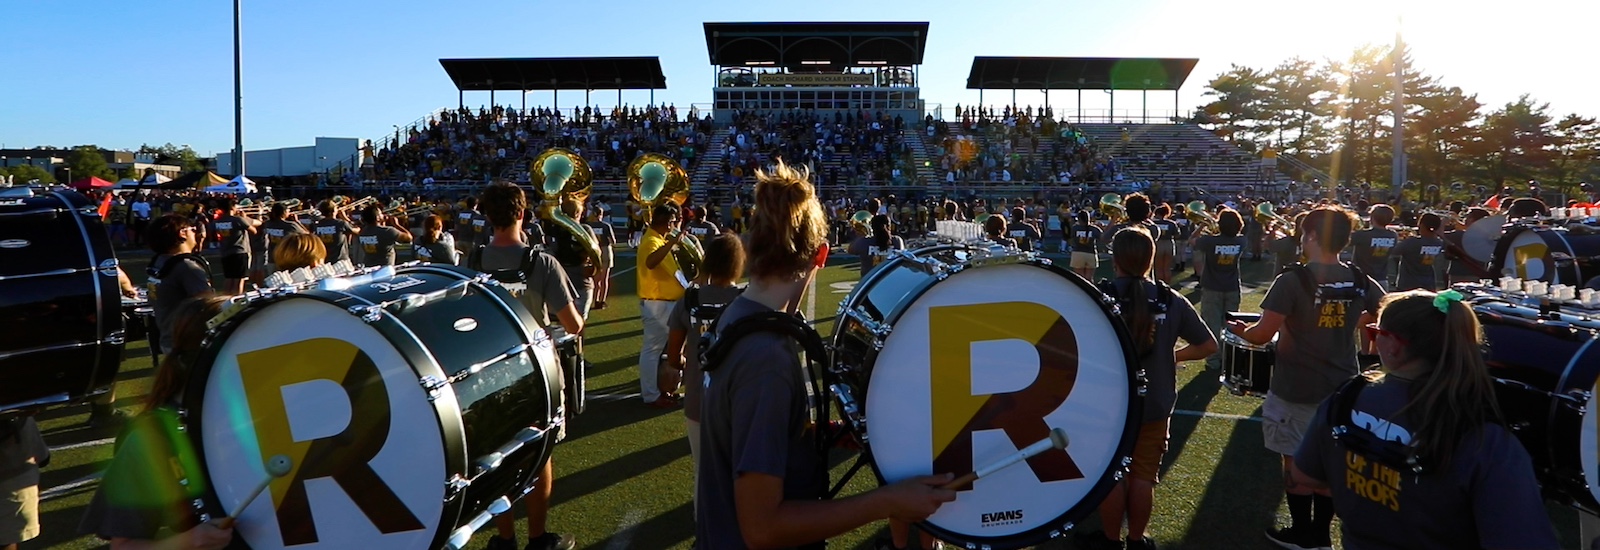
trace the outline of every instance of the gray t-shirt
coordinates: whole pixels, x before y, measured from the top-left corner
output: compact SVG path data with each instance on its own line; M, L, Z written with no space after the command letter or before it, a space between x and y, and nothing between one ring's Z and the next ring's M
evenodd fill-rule
M1098 227L1091 225L1079 225L1075 225L1071 228L1070 243L1072 251L1076 252L1093 253L1097 252L1096 248L1101 239L1104 231Z
M860 261L860 273L864 276L874 268L878 262L884 258L891 250L897 250L905 248L903 239L897 236L891 236L889 248L886 250L874 245L874 239L870 237L860 237L854 240L849 246L847 252L858 257Z
M1399 257L1399 264L1396 291L1402 291L1416 289L1435 290L1437 286L1435 273L1436 265L1444 260L1444 241L1437 237L1416 237L1403 240L1392 252Z
M1309 476L1330 485L1335 506L1342 521L1344 548L1355 550L1449 550L1475 548L1559 549L1559 545L1544 506L1529 454L1506 428L1492 423L1466 434L1445 468L1418 477L1354 453L1332 438L1327 421L1329 402L1325 401L1313 418L1294 460L1297 467ZM1408 381L1391 376L1364 389L1351 408L1352 422L1392 441L1409 442L1417 426L1408 415L1400 413L1413 389Z
M361 234L357 236L357 241L360 245L363 253L363 265L370 267L375 266L394 265L396 260L395 246L400 235L399 231L391 227L366 225L362 229Z
M557 313L576 301L576 294L566 276L554 258L545 252L536 253L522 278L526 287L520 294L519 298L542 328L550 326ZM485 271L520 269L527 255L524 245L504 246L486 245L481 247L480 265L471 267Z
M601 248L603 255L612 246L617 242L614 231L609 223L602 221L592 221L587 223Z
M696 537L695 548L703 550L746 548L736 512L735 481L741 474L756 473L783 478L783 500L813 500L821 498L827 479L823 477L810 425L812 406L807 397L807 382L800 362L798 346L789 338L771 332L756 332L733 344L718 369L703 376L704 391L701 404L701 458L698 472ZM741 318L772 309L742 296L731 303L723 314L718 327L726 327Z
M270 220L263 222L259 232L267 241L265 244L265 253L270 254L271 249L276 247L278 242L290 235L305 233L305 229L298 224L284 220Z
M1199 344L1214 340L1214 336L1189 301L1175 290L1168 288L1164 299L1157 294L1157 286L1152 282L1144 281L1146 294L1152 302L1163 302L1167 305L1165 314L1156 313L1154 341L1149 354L1141 358L1140 365L1144 369L1147 381L1147 391L1144 402L1142 422L1152 422L1170 417L1174 408L1177 395L1175 347L1179 339L1190 344ZM1130 277L1120 277L1114 281L1119 296L1127 296L1131 285L1136 280ZM1159 311L1157 304L1148 304L1154 313Z
M1351 245L1353 263L1368 275L1380 281L1387 279L1389 262L1391 254L1398 243L1398 234L1384 227L1358 231L1352 234Z
M0 419L0 493L7 493L38 485L40 481L40 465L49 461L50 452L34 419L30 417L21 417L14 419Z
M1229 237L1209 235L1197 238L1193 253L1203 256L1204 266L1200 276L1200 288L1205 291L1239 292L1241 283L1238 263L1244 253L1245 237Z
M714 224L701 220L697 220L686 223L686 231L703 243L709 239L717 235L721 231Z
M354 231L354 227L346 221L332 218L322 218L312 224L312 232L323 242L326 249L328 263L333 263L350 259L348 244L349 237Z
M743 288L737 286L725 287L705 286L698 289L698 304L689 304L690 292L678 302L668 319L670 331L682 331L686 333L684 353L686 357L682 380L688 381L685 385L684 413L689 420L699 421L702 386L699 382L703 380L698 353L702 332L710 328L710 323L715 320L717 311L742 294ZM691 305L698 305L702 318L691 318Z
M1031 224L1018 221L1009 223L1007 236L1014 241L1015 245L1021 250L1026 251L1032 251L1037 243L1042 238L1038 230Z
M1341 265L1313 263L1307 265L1317 295L1308 293L1299 268L1277 276L1262 303L1262 309L1282 314L1285 318L1279 336L1270 392L1292 403L1309 404L1321 402L1342 383L1358 372L1357 349L1358 322L1363 311L1376 313L1383 290L1369 277L1359 282L1355 281L1352 269Z
M160 334L160 344L163 355L172 349L176 309L184 300L213 290L210 281L210 273L195 260L186 260L174 265L165 277L157 277L174 257L170 255L161 255L154 258L149 266L148 299L152 305L153 312Z
M1469 257L1458 257L1454 254L1449 253L1447 248L1448 267L1447 272L1454 280L1464 280L1476 277L1477 273L1470 266L1475 260ZM1441 234L1440 238L1459 252L1455 254L1460 254L1463 249L1463 243L1464 231L1452 231Z
M249 233L247 222L238 216L225 216L213 221L213 227L221 239L220 251L222 255L243 254L249 253L247 246L247 237Z
M427 262L453 265L457 263L458 258L453 235L447 232L440 232L440 238L433 240L423 237L418 239L414 248L418 260Z
M1287 266L1297 263L1302 263L1301 257L1302 253L1300 239L1294 236L1285 236L1274 240L1269 245L1269 251L1274 255L1275 273L1281 273Z

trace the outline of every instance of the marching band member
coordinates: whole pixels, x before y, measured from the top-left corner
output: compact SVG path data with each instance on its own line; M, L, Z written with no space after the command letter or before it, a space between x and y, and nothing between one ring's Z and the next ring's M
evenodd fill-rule
M292 271L303 267L312 268L322 265L326 258L326 250L321 240L311 235L302 233L292 234L278 242L277 246L273 250L273 257L278 271Z
M1445 244L1449 265L1447 269L1447 285L1462 282L1474 282L1482 278L1494 278L1480 262L1467 254L1464 248L1465 229L1480 220L1489 216L1488 210L1480 208L1471 208L1466 210L1465 215L1461 218L1463 222L1462 226L1443 233L1441 237Z
M571 284L553 257L528 246L522 228L528 212L526 198L522 189L510 183L496 182L483 189L481 203L483 212L492 232L487 242L474 248L468 260L468 267L485 272L519 273L525 289L519 298L532 314L539 327L550 327L554 321L570 335L581 335L585 323L575 304L576 300ZM529 547L536 550L570 550L575 547L574 539L546 531L554 474L552 457L538 472L535 487L523 498L528 517ZM514 513L504 513L494 516L498 535L490 539L487 550L516 550ZM557 443L566 437L566 428L564 423L556 432ZM565 393L563 388L553 393L558 409Z
M311 231L322 241L331 261L335 263L350 260L349 245L349 236L354 235L359 235L361 230L349 222L343 210L337 208L332 201L320 201L317 207L321 214L321 218L312 223Z
M268 219L260 226L260 233L266 238L261 255L265 257L269 256L268 252L275 252L275 247L290 235L307 233L306 229L297 222L287 219L287 207L281 203L275 203L270 208ZM276 254L271 254L271 260L276 261ZM279 271L283 268L274 268Z
M1289 527L1267 531L1266 537L1283 548L1307 550L1331 546L1329 531L1334 511L1328 492L1298 483L1289 473L1293 458L1320 402L1344 381L1358 373L1356 330L1372 319L1384 291L1359 269L1339 262L1338 255L1349 243L1355 216L1340 206L1324 205L1311 210L1301 222L1302 247L1309 263L1277 275L1262 303L1262 318L1252 325L1230 320L1226 328L1247 341L1260 346L1278 335L1277 360L1262 412L1265 447L1281 456L1287 497L1292 523Z
M1197 255L1195 266L1202 296L1201 309L1204 321L1217 337L1221 331L1226 325L1227 314L1239 308L1241 292L1239 261L1243 258L1246 241L1240 234L1244 222L1238 212L1225 207L1218 216L1217 226L1220 235L1204 235L1198 230L1191 239L1193 251ZM1206 358L1207 369L1221 369L1221 356L1214 354Z
M1172 289L1150 279L1157 245L1142 228L1128 228L1118 232L1112 239L1112 261L1116 278L1106 290L1117 299L1121 314L1134 339L1134 349L1148 382L1141 424L1129 468L1129 476L1112 491L1099 507L1104 532L1099 535L1089 533L1079 539L1088 549L1123 549L1122 520L1127 519L1126 549L1154 550L1156 545L1147 532L1154 505L1154 490L1170 435L1170 420L1177 397L1177 364L1206 357L1216 352L1217 344L1212 332L1201 320L1189 301ZM1182 348L1176 347L1179 339L1186 343Z
M17 550L20 543L36 538L40 534L39 509L39 492L40 470L49 463L51 453L34 419L29 414L0 419L0 504L0 545L0 550Z
M184 299L173 308L171 330L163 329L162 337L171 341L169 352L160 363L142 413L132 420L78 525L78 532L108 540L113 550L131 550L176 548L214 550L244 546L233 538L233 528L220 529L214 521L201 521L202 514L217 520L225 514L213 500L204 498L208 482L194 443L181 427L176 407L190 368L197 359L206 333L206 322L220 311L227 298L213 296ZM152 237L159 233L162 219L152 224ZM204 503L204 509L196 509L191 503Z
M225 215L215 220L211 225L222 239L221 258L225 293L235 295L243 293L246 279L250 275L251 255L248 245L248 237L258 232L260 221L241 214L235 201L230 199L224 202Z
M745 258L742 241L734 233L719 233L705 241L705 253L702 268L706 281L686 290L684 298L676 304L669 320L669 335L666 353L668 360L663 366L661 378L669 380L684 380L684 408L686 432L696 476L700 457L700 408L703 376L700 366L699 352L701 339L724 308L744 290L737 283L744 270ZM676 388L676 382L659 383L666 393ZM691 486L692 495L697 484Z
M600 250L599 264L594 275L595 287L595 299L592 309L606 309L610 286L609 281L614 260L614 247L617 242L616 236L603 208L588 209L589 219L587 223L594 235ZM597 205L605 205L602 201Z
M440 263L455 265L459 263L459 250L453 235L444 231L443 218L436 214L426 216L423 222L423 233L414 242L417 259L428 262Z
M806 379L793 337L760 330L731 343L720 365L706 374L701 413L702 424L695 548L702 550L791 547L816 543L879 519L919 522L956 497L954 491L934 488L954 479L950 474L915 477L859 495L833 500L821 499L827 484L823 460L815 445ZM756 202L748 238L750 286L726 308L717 323L718 330L747 317L768 312L794 312L826 257L826 222L805 171L793 169L779 162L771 171L757 171Z
M395 244L412 243L413 237L401 219L386 215L379 204L371 204L362 209L361 216L362 224L358 239L363 251L363 265L368 267L392 265L396 263Z
M1398 233L1388 228L1394 221L1396 213L1390 205L1380 203L1369 207L1369 228L1355 232L1351 238L1353 264L1382 285L1385 289L1389 288L1388 274L1392 250L1399 244Z
M677 228L680 222L679 207L669 201L653 207L650 222L639 242L637 257L637 269L638 293L641 301L642 345L639 360L641 398L646 405L658 408L672 408L678 406L677 395L660 392L656 375L659 369L661 355L666 346L669 333L668 322L672 308L683 296L687 284L671 251L680 241L683 232Z
M1070 262L1070 266L1077 274L1090 281L1095 280L1095 272L1098 267L1098 249L1097 244L1101 241L1103 231L1097 226L1090 223L1090 216L1088 210L1081 210L1076 213L1076 223L1072 225L1068 233L1068 239L1072 253Z
M210 266L197 251L199 246L196 228L183 215L169 214L154 220L147 229L146 240L155 255L147 270L150 277L148 297L160 335L160 353L169 354L173 344L174 327L178 306L190 298L208 295L214 292L210 282Z
M1420 289L1433 291L1437 289L1436 266L1444 257L1444 241L1437 236L1442 220L1436 213L1423 213L1418 220L1418 235L1402 240L1395 248L1393 252L1399 259L1398 276L1395 288L1400 291Z
M593 300L595 284L592 277L596 268L581 244L573 234L561 229L552 221L546 221L550 226L543 231L550 245L548 250L561 266L576 293L576 303L580 315L586 318ZM585 205L576 200L565 200L560 207L564 214L574 220L583 219Z
M984 231L988 240L1002 246L1009 247L1016 247L1017 245L1014 240L1006 236L1008 224L1004 214L998 211L990 216L984 221Z
M890 251L904 249L904 242L902 238L893 234L893 225L887 215L874 215L870 220L869 233L853 241L847 251L860 259L859 271L863 277L873 269Z
M1529 454L1502 422L1492 381L1480 351L1481 329L1473 311L1454 290L1438 293L1411 291L1385 297L1375 323L1366 325L1385 370L1352 379L1315 412L1292 462L1291 474L1296 484L1332 493L1332 504L1340 517L1345 548L1483 548L1552 549L1560 548L1545 508ZM1335 440L1330 424L1346 425L1346 435Z
M1156 207L1154 222L1160 230L1158 235L1155 239L1156 247L1153 268L1153 276L1164 283L1170 283L1172 275L1172 270L1177 253L1180 226L1171 219L1172 213L1172 207L1164 202Z
M1303 262L1303 254L1300 242L1300 232L1299 225L1306 214L1302 212L1294 216L1290 229L1290 233L1274 240L1269 245L1269 252L1274 256L1274 274L1281 273L1285 269L1294 264Z
M1028 217L1027 208L1020 205L1012 208L1011 212L1012 218L1007 230L1009 236L1020 250L1031 252L1037 248L1042 249L1042 236L1040 231Z
M478 209L477 197L469 195L461 201L461 207L456 214L456 221L453 232L453 237L456 248L463 253L473 250L484 242L491 232L487 226L487 220Z

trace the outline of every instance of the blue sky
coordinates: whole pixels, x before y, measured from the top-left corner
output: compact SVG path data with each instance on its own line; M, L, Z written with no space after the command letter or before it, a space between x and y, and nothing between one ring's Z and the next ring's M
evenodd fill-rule
M774 2L711 0L695 2L586 1L245 0L245 142L248 149L309 145L316 136L376 138L456 100L456 92L436 60L449 57L660 56L669 84L655 99L681 107L709 101L713 72L706 60L702 21L929 21L931 25L922 81L923 98L946 107L975 104L978 93L963 88L974 55L1199 57L1201 62L1178 97L1183 111L1199 105L1206 80L1235 63L1265 68L1291 56L1343 57L1363 42L1393 42L1397 11L1419 67L1497 106L1527 92L1556 111L1600 116L1599 80L1592 68L1593 21L1600 20L1600 3L1589 0L1503 2L1422 0L1344 0L1334 3L1259 0L863 1ZM205 156L232 148L231 2L223 0L12 0L3 4L7 26L0 37L0 147L93 144L132 149L143 143L189 144ZM1085 108L1105 108L1105 93L1085 94ZM1151 93L1151 108L1171 109L1171 95ZM1118 108L1138 105L1137 91L1117 94ZM987 104L1010 103L1010 92L987 92ZM1018 92L1018 103L1043 103L1038 91ZM616 92L595 92L593 103L612 106ZM646 104L648 92L625 92L624 102ZM1051 103L1070 110L1073 95L1057 93ZM562 94L561 105L581 104L582 91ZM550 103L548 91L529 95L529 105ZM516 92L496 94L501 104L518 104ZM468 104L487 103L488 93L468 93Z

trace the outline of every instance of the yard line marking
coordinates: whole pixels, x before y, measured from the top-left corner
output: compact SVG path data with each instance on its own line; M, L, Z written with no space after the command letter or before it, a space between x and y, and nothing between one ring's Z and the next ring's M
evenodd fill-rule
M607 550L620 550L630 548L632 540L644 517L643 511L637 508L629 510L618 524L615 536L607 546Z
M57 452L77 449L81 448L94 447L114 443L116 439L114 438L106 438L59 446L50 448L50 452Z
M1174 410L1173 414L1178 415L1239 421L1261 421L1262 417L1256 416L1236 415L1232 414L1216 413L1205 411L1181 410Z
M612 272L610 276L611 278L615 278L621 275L634 271L638 267L636 266Z
M60 497L73 490L92 484L97 483L102 477L105 472L97 472L78 480L53 487L39 493L39 501L46 501Z

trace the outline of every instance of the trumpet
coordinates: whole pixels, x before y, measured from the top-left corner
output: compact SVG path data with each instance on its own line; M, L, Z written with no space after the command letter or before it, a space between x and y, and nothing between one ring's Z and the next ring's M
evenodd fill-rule
M1114 193L1105 193L1099 200L1099 208L1102 214L1108 217L1113 224L1118 223L1127 218L1121 195Z
M1218 226L1217 219L1208 212L1204 202L1197 200L1186 203L1184 214L1198 229L1206 233L1215 235L1220 233Z
M358 210L366 206L378 203L378 199L369 196L356 200L352 201L347 197L335 197L335 211L338 212L348 211L354 209ZM341 204L340 198L344 199Z

